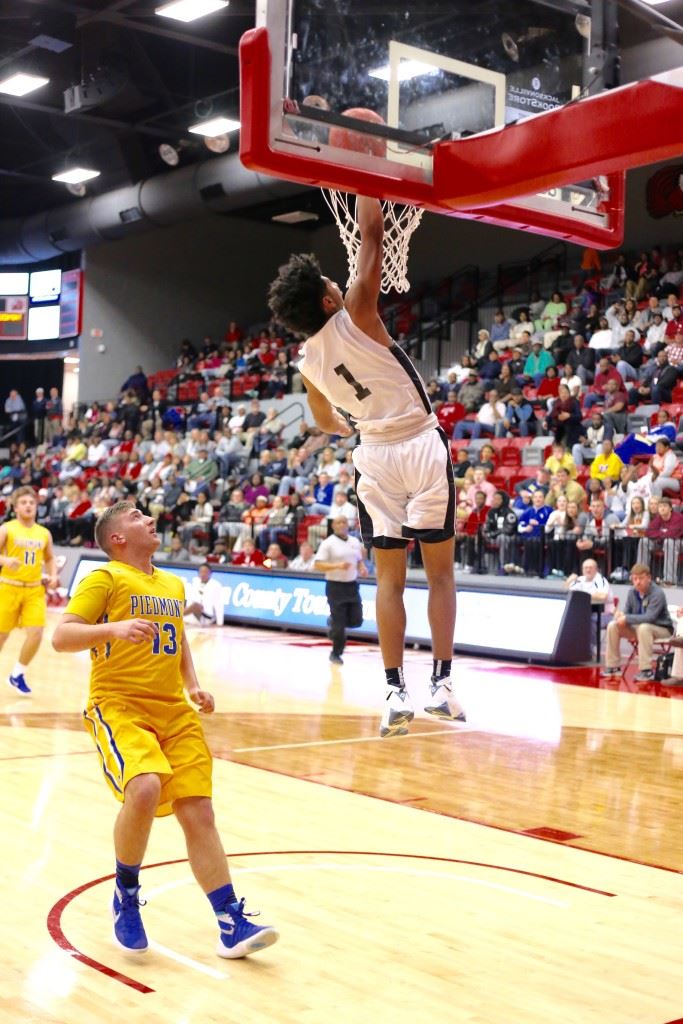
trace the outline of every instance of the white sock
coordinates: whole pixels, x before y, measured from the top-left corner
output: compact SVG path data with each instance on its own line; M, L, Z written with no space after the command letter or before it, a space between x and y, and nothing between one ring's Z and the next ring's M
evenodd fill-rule
M12 671L11 675L16 678L18 676L23 674L27 672L27 667L19 662L17 662L14 667Z

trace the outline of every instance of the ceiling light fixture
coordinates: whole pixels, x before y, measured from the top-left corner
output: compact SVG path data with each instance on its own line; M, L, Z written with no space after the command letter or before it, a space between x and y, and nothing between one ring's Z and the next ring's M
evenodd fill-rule
M49 83L49 79L42 77L18 72L0 81L0 92L6 94L18 97L22 97L35 90L44 86Z
M187 23L191 22L226 8L229 4L229 0L174 0L155 9L156 15Z
M401 82L424 75L436 75L440 69L434 65L411 59L398 61L397 80ZM368 71L368 76L386 81L390 80L391 71L390 66L386 64Z
M77 166L51 176L53 181L66 184L76 185L95 178L99 176L101 172L97 170Z
M201 135L207 137L213 137L227 133L236 130L240 128L240 122L236 120L223 116L217 116L212 118L198 123L189 127L188 132Z

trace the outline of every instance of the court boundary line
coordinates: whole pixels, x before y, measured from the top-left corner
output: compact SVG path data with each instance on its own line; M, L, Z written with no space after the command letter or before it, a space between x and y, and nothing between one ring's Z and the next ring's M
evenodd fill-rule
M228 852L226 856L233 859L247 857L305 855L330 856L362 856L385 857L437 862L485 868L535 878L613 899L617 894L552 876L513 867L435 855L381 851L341 850L300 850L283 850ZM81 963L145 995L155 992L153 988L128 976L82 952L69 941L62 927L61 919L65 910L79 895L98 885L116 879L114 872L87 882L65 894L54 904L48 913L46 921L48 933L57 946ZM189 863L188 857L174 859L141 866L143 871L162 867Z

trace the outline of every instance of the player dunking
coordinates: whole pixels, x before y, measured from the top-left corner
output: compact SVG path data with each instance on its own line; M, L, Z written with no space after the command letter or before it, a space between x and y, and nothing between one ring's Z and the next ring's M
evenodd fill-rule
M0 651L4 645L10 632L17 627L24 627L26 635L17 661L9 676L9 685L18 693L28 697L32 692L25 679L28 666L40 647L46 618L46 595L42 580L44 566L48 574L48 587L55 588L59 583L51 536L48 530L36 523L37 501L32 487L25 486L17 489L11 498L16 518L0 525Z
M359 427L361 443L353 453L361 527L365 543L375 548L377 579L377 623L388 688L379 732L383 736L405 734L414 714L404 683L403 670L406 618L403 599L406 577L406 548L412 537L420 541L429 588L428 611L433 649L432 704L424 709L437 717L463 721L464 713L453 695L450 680L455 618L454 551L455 490L448 442L433 413L422 380L404 351L390 338L378 313L382 263L384 223L379 201L358 196L357 216L361 239L356 278L344 297L336 284L323 276L314 255L293 255L270 286L269 303L275 319L289 329L307 338L299 365L315 421L324 432L349 437L351 428L335 407L346 410Z
M213 696L199 687L188 642L183 633L184 588L181 579L154 567L151 560L160 543L153 520L127 502L120 502L103 512L95 528L96 541L112 560L82 579L52 639L55 650L73 652L90 649L92 662L89 702L83 718L97 749L105 779L122 806L115 825L116 880L113 903L115 942L130 953L143 953L149 948L140 913L139 874L154 817L174 813L184 832L190 865L216 916L219 928L217 955L227 958L240 958L274 943L279 935L272 927L251 924L234 892L223 847L215 825L212 804L212 762L197 712L186 702L182 687L203 713L215 710Z

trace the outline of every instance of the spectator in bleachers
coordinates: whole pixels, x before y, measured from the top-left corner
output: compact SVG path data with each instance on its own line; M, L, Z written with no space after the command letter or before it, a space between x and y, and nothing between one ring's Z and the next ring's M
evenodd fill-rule
M331 510L334 488L334 482L327 473L322 472L319 476L309 495L303 497L303 503L308 507L308 511L312 514L329 516ZM316 479L315 476L311 479Z
M677 294L683 282L683 270L680 260L674 260L670 268L661 276L655 289L654 293L659 299L671 293Z
M189 494L198 494L202 492L208 495L211 482L217 478L218 468L216 460L209 458L207 447L203 447L198 450L197 457L193 459L186 455L187 462L184 468L185 487Z
M598 329L592 332L589 341L589 347L596 352L598 356L604 353L609 354L617 347L614 343L612 331L606 316L602 315L599 318Z
M611 477L615 481L619 480L623 464L620 458L615 452L612 440L608 438L604 438L601 444L601 450L595 457L591 463L590 472L591 479L600 481L607 477Z
M579 377L583 386L589 385L593 382L595 369L595 363L596 355L595 351L586 345L585 337L581 333L574 335L573 347L567 355L567 363L571 368L573 373Z
M536 416L532 404L524 395L520 388L516 388L510 394L502 421L497 424L496 436L503 437L509 434L514 434L516 430L521 437L536 436L537 426Z
M658 437L655 443L655 452L650 461L652 480L651 490L653 495L661 496L665 489L680 493L680 479L675 476L679 464L677 456L671 449L671 444L667 437Z
M485 505L490 508L496 488L493 483L488 480L486 470L482 467L477 467L473 471L471 484L464 491L462 495L461 502L467 505L470 510L475 508L475 500L477 492L484 493Z
M147 400L149 396L149 391L147 378L143 370L142 366L137 366L134 371L126 380L120 388L120 396L124 397L129 391L133 392L139 403Z
M580 405L577 399L571 395L568 387L564 384L560 384L558 396L553 402L552 407L547 416L547 429L554 435L556 442L561 443L569 448L577 443L580 436L582 419ZM575 473L575 466L572 459L572 464ZM566 457L571 458L568 453Z
M333 447L327 446L321 452L315 471L318 476L322 473L326 473L330 479L336 482L341 468L341 462L336 458Z
M683 334L683 315L680 303L676 300L672 305L670 315L667 319L667 323L665 331L665 340L673 338L678 334Z
M515 493L519 495L526 491L531 496L536 490L541 490L544 496L548 493L550 486L550 479L551 475L548 469L543 466L539 466L535 471L534 476L523 480L515 485Z
M5 400L4 407L5 416L9 424L10 428L17 428L16 440L20 443L24 441L25 435L25 428L28 418L25 404L23 399L17 390L13 388L9 392L7 399Z
M597 404L604 404L606 400L607 387L609 380L615 380L619 390L623 388L623 380L618 370L606 355L602 355L599 360L593 383L589 392L584 399L584 407L587 411L592 409Z
M621 252L615 256L615 261L609 273L601 282L601 286L607 293L616 291L623 292L625 288L628 277L628 267L626 255Z
M279 533L284 532L288 509L282 497L274 496L271 507L266 507L266 513L265 518L255 536L257 547L265 553L270 544L277 541ZM258 504L262 504L263 499L259 499Z
M266 449L273 448L279 441L283 427L282 421L278 415L275 407L271 406L267 411L263 420L253 440L253 449L255 454L258 454ZM248 436L249 434L249 429L247 429L247 438L246 445L249 446Z
M489 331L481 328L478 332L478 339L472 353L473 358L477 367L480 367L488 357L492 347Z
M470 369L466 381L460 387L458 391L458 399L464 407L467 413L478 411L484 398L484 384L480 382L476 369Z
M278 570L287 569L289 564L288 560L278 543L273 543L268 546L264 560L261 566L264 570Z
M611 429L613 433L625 433L627 428L628 406L629 398L623 387L620 388L616 380L612 379L607 382L603 415L605 422Z
M495 387L501 400L507 402L512 391L518 389L518 383L509 366L509 362L503 362L500 367L500 374L495 381Z
M250 475L249 480L243 487L244 498L248 505L255 504L257 497L264 496L267 500L270 496L270 492L264 481L263 477L259 472L255 472Z
M614 565L621 567L628 567L636 560L640 540L644 537L650 521L650 514L642 497L633 494L628 504L626 517L622 523L622 527L615 531Z
M217 424L217 407L215 399L211 398L206 390L199 393L197 401L193 404L191 413L187 418L187 426L191 429L202 429L210 431L214 431Z
M637 434L631 433L614 449L624 463L628 464L634 456L639 455L651 456L655 454L656 441L661 437L667 438L672 445L676 439L676 426L671 420L669 411L661 407L656 414L656 425L649 430Z
M480 370L480 378L489 386L495 383L500 375L502 366L498 352L494 350L490 352L487 360L485 360Z
M263 566L264 556L263 552L257 549L252 538L247 536L244 540L239 551L234 551L232 555L232 564L237 566L249 568L257 568Z
M465 475L468 470L473 468L468 456L468 452L466 448L461 448L457 450L453 468L456 485L456 487L460 486Z
M545 461L545 467L549 472L551 476L557 473L560 468L566 469L573 480L577 475L576 465L570 452L565 444L561 441L556 440L552 445L551 453Z
M629 328L625 333L624 339L622 344L615 354L618 358L616 365L617 370L624 381L636 381L638 377L638 372L644 360L643 350L635 330Z
M557 502L560 496L564 496L568 502L574 502L582 507L586 500L586 492L576 479L572 479L569 469L565 466L560 465L550 478L550 486L546 496L546 504L553 508L557 506Z
M643 345L643 350L646 355L654 356L660 347L665 344L665 337L667 330L667 323L663 313L658 312L654 314L652 322L648 328L645 337L645 341Z
M315 560L315 553L312 547L307 541L303 541L300 546L298 555L290 561L289 568L291 571L306 572L312 572Z
M625 294L630 298L634 298L636 302L640 301L651 287L655 288L658 278L657 269L653 264L649 254L645 251L641 251L639 258L636 262L633 269L633 275L630 274L625 286Z
M589 551L596 557L604 558L604 554L609 545L613 529L619 529L621 524L617 516L608 511L603 500L597 497L590 500L589 513L582 534L576 542L576 548L583 558Z
M572 532L576 524L573 518L568 512L568 504L567 497L563 494L559 494L554 508L549 515L544 527L548 550L549 575L563 578L569 574L574 558L575 539Z
M643 367L640 377L640 383L629 390L628 396L630 403L636 405L651 402L658 404L671 402L673 389L678 381L678 369L669 363L666 349L660 349L654 359Z
M184 545L191 547L192 540L198 535L207 534L210 542L214 511L205 491L199 491L196 496L196 501L192 509L188 520L178 528Z
M487 547L493 549L490 554L491 567L499 574L504 574L504 564L515 564L516 556L517 534L517 516L510 506L509 494L501 490L497 490L493 495L483 528L483 539Z
M651 518L650 523L645 532L645 539L641 542L648 556L648 564L652 564L653 554L658 551L662 551L662 580L665 585L675 585L678 580L678 562L681 551L681 540L683 536L683 515L679 510L674 511L670 497L659 497L657 503L657 514Z
M227 546L230 551L237 540L243 533L243 516L249 507L240 488L234 488L230 493L226 495L219 511L216 531L218 536L222 539L227 537Z
M550 507L545 504L545 496L540 488L534 492L531 499L531 507L522 512L518 521L518 533L522 542L523 550L523 570L526 575L543 575L543 544L545 525L552 511Z
M482 436L501 436L500 432L496 435L496 430L500 431L499 425L503 423L505 416L505 405L499 398L496 389L492 388L486 395L487 402L478 410L475 420L460 420L456 425L453 435L454 439L462 439L466 437L477 439Z
M570 395L580 401L582 392L583 384L582 380L574 371L573 367L569 362L565 362L560 379L560 383L564 384L569 390Z
M494 349L497 343L504 342L506 348L510 335L510 331L512 326L511 322L507 319L503 309L496 310L490 332L490 340Z
M561 317L566 315L567 311L566 303L559 292L556 291L552 293L551 298L545 305L539 319L536 321L535 326L537 330L544 332L552 331Z
M543 378L548 367L556 365L552 355L547 349L543 348L542 342L538 339L534 338L531 342L531 350L525 361L523 371L523 376L537 387Z
M659 300L655 295L651 295L648 300L647 306L636 311L633 324L634 328L643 335L654 321L655 316L662 312Z

